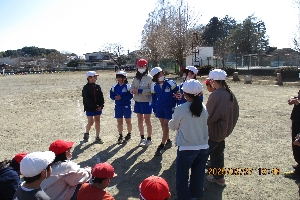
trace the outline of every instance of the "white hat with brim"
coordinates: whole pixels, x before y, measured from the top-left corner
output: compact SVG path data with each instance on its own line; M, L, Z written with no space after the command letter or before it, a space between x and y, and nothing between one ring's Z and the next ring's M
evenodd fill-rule
M223 70L219 69L215 69L209 72L209 79L214 80L226 80L227 73Z
M125 77L127 77L127 73L126 72L121 70L122 71L117 72L116 75L121 75Z
M94 71L90 71L86 72L86 77L93 76L100 76Z
M198 72L197 68L193 66L186 66L186 69L191 71L195 74L199 73Z
M55 153L51 151L46 151L44 152L35 152L27 154L21 161L20 166L20 170L21 174L25 177L33 177L39 174L45 169L47 168L47 166L53 162L55 158Z
M152 77L158 73L162 71L163 70L159 67L154 67L150 72L150 74Z
M202 92L203 88L202 84L198 81L194 79L190 79L190 80L184 82L182 88L183 91L187 93L197 95L201 92Z

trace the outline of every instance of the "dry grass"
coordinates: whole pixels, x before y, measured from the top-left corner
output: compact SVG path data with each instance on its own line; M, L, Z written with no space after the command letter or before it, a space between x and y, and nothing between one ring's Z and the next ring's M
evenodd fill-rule
M114 72L110 71L100 71L100 76L98 80L104 92L106 104L101 119L101 136L105 143L101 145L92 142L85 143L81 142L86 121L82 106L81 89L86 82L84 72L68 72L59 74L39 75L13 76L0 77L1 129L0 133L2 147L0 151L0 159L12 158L14 154L23 151L31 152L41 150L47 150L50 143L57 139L71 140L75 142L73 160L83 166L93 166L99 156L102 162L107 161L113 165L118 176L112 182L108 190L117 200L132 199L138 199L138 186L143 179L151 175L160 175L168 181L171 188L172 199L176 199L175 180L175 168L176 148L174 147L164 153L162 157L155 157L154 153L161 140L162 133L158 119L152 117L153 131L153 145L146 149L138 148L139 136L136 117L134 113L132 118L133 128L133 138L127 145L116 145L117 135L116 121L113 117L114 109L114 103L109 97L109 91L111 87L115 83ZM287 99L292 95L297 95L299 83L284 83L284 86L274 86L276 77L254 77L253 84L244 84L242 80L238 82L232 82L229 76L228 83L239 101L240 109L240 117L234 132L226 139L225 160L225 168L253 168L253 175L229 175L225 177L228 185L224 188L212 183L205 182L205 199L298 199L298 188L294 180L282 177L282 171L291 170L291 166L294 162L291 151L290 124L289 118L292 107L287 104ZM259 175L258 168L279 168L281 171L280 175ZM204 91L204 103L208 97L208 92ZM171 138L175 138L175 132L170 131ZM133 74L129 74L129 83L131 81ZM202 82L206 77L200 77ZM93 128L90 136L94 135ZM174 78L174 74L168 76Z

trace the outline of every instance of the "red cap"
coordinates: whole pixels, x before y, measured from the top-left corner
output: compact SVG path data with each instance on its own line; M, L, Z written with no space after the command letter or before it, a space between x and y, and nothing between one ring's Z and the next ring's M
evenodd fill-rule
M211 79L207 78L204 83L204 84L209 85L210 85L210 80Z
M23 152L22 153L16 154L14 158L12 159L16 160L20 165L21 160L29 153Z
M57 140L55 141L50 145L49 150L50 151L54 152L56 156L57 155L65 152L67 152L67 150L73 146L74 142L69 142L62 140Z
M114 173L114 169L113 166L108 163L104 162L105 163L99 163L94 166L92 170L92 175L93 177L102 178L112 178L117 176L118 175Z
M148 61L144 59L139 59L137 62L137 66L144 66L148 64Z
M169 187L167 182L162 178L157 176L153 176L153 175L144 180L139 186L140 192L141 197L145 200L163 200L170 197Z

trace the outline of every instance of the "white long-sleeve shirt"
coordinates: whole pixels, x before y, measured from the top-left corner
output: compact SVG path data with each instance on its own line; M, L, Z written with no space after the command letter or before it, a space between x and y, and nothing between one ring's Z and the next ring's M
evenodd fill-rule
M168 125L171 130L177 130L176 138L175 141L175 145L178 146L196 146L203 145L207 146L208 144L208 128L207 123L208 113L205 106L202 104L203 108L202 112L200 116L201 117L192 116L192 112L191 114L190 109L191 102L187 102L185 103L180 105L176 107L172 116L172 118L169 122Z

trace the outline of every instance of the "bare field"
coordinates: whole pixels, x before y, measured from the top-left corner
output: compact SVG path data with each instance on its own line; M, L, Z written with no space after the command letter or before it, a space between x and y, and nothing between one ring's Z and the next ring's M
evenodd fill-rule
M104 113L101 117L101 137L105 144L97 144L93 143L95 133L92 127L90 141L86 143L81 143L86 121L86 117L83 111L81 92L82 87L86 83L85 72L68 72L56 74L24 75L0 77L0 101L1 105L0 130L1 147L0 160L11 158L17 153L23 151L31 152L48 150L50 143L57 139L61 139L74 141L73 160L83 166L93 166L99 157L102 162L107 161L113 165L118 175L107 189L117 200L138 199L139 195L138 187L142 180L151 175L158 175L164 177L171 187L172 199L176 199L175 180L175 169L176 147L173 147L165 152L162 157L154 156L155 151L160 142L162 134L159 121L152 115L153 135L153 143L149 148L145 149L136 146L140 139L137 126L137 120L134 113L132 117L133 128L131 141L125 145L116 145L118 136L116 122L114 118L114 103L109 97L109 90L115 83L115 73L111 71L99 71L100 75L97 83L101 85L105 98ZM291 165L295 164L292 156L291 145L290 127L291 123L289 119L292 107L287 104L287 99L291 96L297 95L299 83L284 83L284 86L275 86L275 77L254 77L254 84L244 84L243 81L234 83L229 76L228 83L238 100L240 108L240 117L233 133L226 139L225 168L253 168L253 173L249 175L229 175L225 177L228 186L224 187L205 181L205 199L298 199L298 180L283 178L283 171L292 169ZM259 175L259 168L280 168L280 175ZM208 97L208 92L204 90L204 103ZM171 139L175 138L175 132L170 130ZM134 74L130 72L128 79L130 83ZM204 82L205 77L199 79ZM175 78L173 74L168 77ZM126 128L122 134L126 134Z

